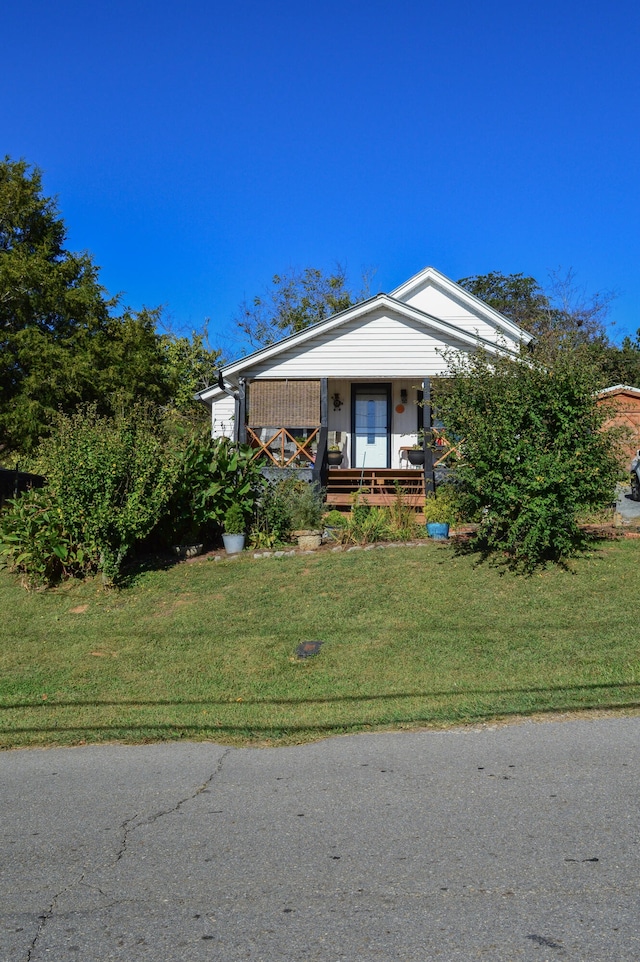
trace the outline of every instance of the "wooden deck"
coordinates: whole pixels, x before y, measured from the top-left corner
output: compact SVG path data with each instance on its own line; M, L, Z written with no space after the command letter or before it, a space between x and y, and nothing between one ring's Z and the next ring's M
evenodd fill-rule
M398 487L402 490L405 503L413 508L417 513L421 513L425 498L424 475L422 469L352 469L330 468L328 476L326 502L328 507L346 511L350 510L356 494L359 490L363 491L362 497L369 505L389 506L396 500Z

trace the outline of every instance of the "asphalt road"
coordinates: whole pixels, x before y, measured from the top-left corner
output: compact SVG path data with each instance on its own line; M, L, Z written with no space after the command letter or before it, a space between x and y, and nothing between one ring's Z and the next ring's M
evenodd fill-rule
M621 516L624 523L637 523L640 519L640 502L631 499L631 490L630 485L618 485L616 492L616 510Z
M5 962L124 960L143 962L264 960L270 962L489 960L636 962L640 957L638 765L640 717L515 724L504 727L433 732L372 734L332 739L299 748L229 749L212 744L173 744L17 751L0 754L0 815L2 826L0 877L0 958Z

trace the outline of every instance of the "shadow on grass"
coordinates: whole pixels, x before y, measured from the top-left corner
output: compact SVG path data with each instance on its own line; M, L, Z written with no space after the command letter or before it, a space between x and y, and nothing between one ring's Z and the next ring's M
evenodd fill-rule
M614 532L605 524L594 530L585 530L579 527L572 534L572 547L570 553L553 552L551 549L537 561L532 562L525 556L504 550L490 543L488 536L479 531L468 534L456 535L451 539L455 555L475 558L475 566L487 563L501 573L509 572L522 576L528 577L549 566L555 566L566 572L572 573L570 563L604 543L619 540L621 536L619 532Z
M502 709L496 706L492 711L463 712L459 714L415 713L403 717L398 715L369 721L365 720L343 721L333 724L273 724L269 725L243 724L236 725L219 723L207 724L154 723L135 725L37 726L6 729L0 728L0 734L12 735L76 733L85 736L95 733L110 733L114 738L126 739L137 735L143 741L169 734L176 740L190 734L229 735L239 737L254 737L274 738L296 734L334 734L381 729L390 726L437 724L443 726L462 725L535 715L554 714L570 711L609 711L640 708L640 701L599 703L595 705L573 704L556 704L548 706L534 706L530 710Z
M337 703L364 703L419 698L432 698L482 696L538 695L564 693L576 693L628 689L637 689L640 696L640 682L610 682L568 686L564 685L539 687L484 689L459 688L436 691L417 691L364 695L333 695L311 698L249 698L173 700L168 699L148 700L85 700L58 701L51 697L44 701L32 701L0 705L0 711L37 708L45 709L49 708L150 707L208 707L268 705L281 706L314 705Z
M124 565L120 576L117 582L117 589L126 589L134 587L139 577L150 572L157 572L170 570L183 561L179 557L168 552L159 552L133 558Z

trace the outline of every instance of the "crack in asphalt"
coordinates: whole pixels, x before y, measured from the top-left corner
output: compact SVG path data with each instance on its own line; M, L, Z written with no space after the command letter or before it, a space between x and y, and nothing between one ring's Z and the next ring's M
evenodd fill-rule
M44 913L38 916L39 924L35 934L27 950L25 962L31 962L33 954L47 924L54 914L57 902L63 895L83 882L86 872L86 868L78 878L78 879L63 888L55 894L48 908Z
M193 792L181 799L170 808L158 812L145 818L141 818L138 813L125 820L120 827L123 832L122 844L113 864L121 860L127 850L129 837L135 830L144 825L150 825L164 817L178 812L184 804L196 798L206 790L221 773L225 760L233 748L227 748L221 756L215 769L202 785Z
M112 866L118 863L123 857L127 851L129 837L137 828L143 825L150 825L164 817L178 812L182 806L196 798L208 789L216 777L221 774L224 762L233 749L229 747L221 754L215 769L202 785L194 791L180 800L172 807L158 812L146 818L141 818L139 812L126 819L119 827L123 834L120 849L111 863ZM55 894L48 908L39 917L39 924L36 932L27 950L24 962L32 962L34 952L48 923L54 915L57 902L64 895L84 882L87 871L86 867L78 878ZM111 904L119 904L120 899ZM93 888L87 881L87 887Z

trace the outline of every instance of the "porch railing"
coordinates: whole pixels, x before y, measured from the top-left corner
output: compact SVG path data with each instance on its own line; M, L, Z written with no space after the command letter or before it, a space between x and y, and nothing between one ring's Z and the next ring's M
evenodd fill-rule
M297 437L285 428L278 429L264 441L251 427L247 426L247 442L256 449L254 459L265 455L276 467L288 467L305 460L312 468L316 460L316 455L310 447L319 434L319 428L312 429L306 438Z
M450 454L454 454L457 458L462 459L462 455L461 448L464 443L464 439L453 442L446 435L444 429L432 427L433 449L433 468L443 466Z

